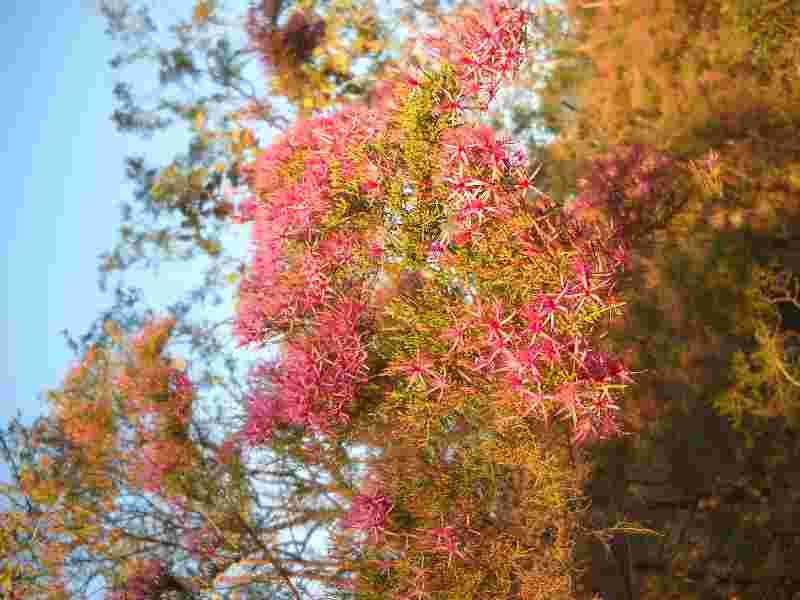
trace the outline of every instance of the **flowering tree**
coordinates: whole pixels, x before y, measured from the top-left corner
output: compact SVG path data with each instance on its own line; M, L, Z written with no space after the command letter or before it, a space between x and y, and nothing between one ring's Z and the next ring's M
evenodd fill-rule
M36 429L37 438L5 453L17 465L18 487L9 489L15 558L2 564L14 590L32 597L66 597L77 592L73 583L103 577L116 598L206 597L225 587L299 599L321 585L346 598L565 598L576 594L574 546L582 531L582 481L588 444L622 434L617 399L632 379L622 360L606 351L602 339L623 308L616 295L617 276L626 265L625 210L596 220L581 202L571 208L536 187L540 165L530 164L523 150L476 121L524 61L527 29L540 15L492 0L479 11L462 14L425 42L433 59L382 83L365 104L347 103L334 112L298 121L242 170L254 195L240 206L235 219L254 222L254 257L240 287L236 332L243 344L279 346L278 357L253 369L246 422L227 443L211 442L194 420L195 386L163 353L175 321L150 322L120 357L92 350L53 399L54 414ZM327 549L313 548L311 535L327 525ZM279 486L275 501L267 505L259 481ZM292 61L305 58L307 39L292 46ZM265 38L265 61L277 60ZM299 526L311 531L298 538L291 535Z
M336 517L336 506L325 500L325 487L308 471L299 469L286 448L274 451L253 470L241 461L237 436L221 437L220 433L235 431L236 423L210 423L196 415L197 403L195 386L189 382L183 366L163 352L176 321L171 319L150 322L129 344L110 326L117 348L93 347L67 376L62 389L49 394L51 413L27 428L16 422L0 434L0 457L9 468L12 482L1 487L3 534L0 539L0 588L4 598L84 598L104 587L108 597L123 600L163 598L205 598L222 591L234 595L244 590L253 598L275 597L276 587L289 587L297 598L305 589L303 582L289 582L283 562L304 566L310 576L326 566L308 549L307 530Z
M410 50L416 66L380 83L359 103L331 105L357 88L326 49L371 53L373 37L340 36L323 5L260 2L251 13L248 34L276 89L295 90L299 108L312 87L310 107L331 109L295 123L265 149L239 121L265 116L244 110L229 133L210 132L211 110L184 111L205 141L216 140L235 168L226 173L232 184L247 183L253 196L237 208L220 194L216 212L204 205L226 167L164 172L137 171L156 200L182 213L193 228L207 217L252 222L254 254L240 287L235 331L241 343L278 351L251 372L245 420L230 422L231 438L213 440L197 418L198 385L166 359L164 344L173 322L149 323L121 358L96 347L51 398L53 412L31 429L13 425L0 438L13 477L0 518L0 591L13 597L77 597L83 582L102 576L114 598L205 598L222 593L275 598L315 596L322 586L339 598L553 598L589 595L585 582L611 597L790 597L795 593L798 420L796 235L798 202L796 8L790 3L569 1L562 10L527 12L495 2L461 13L425 42L432 60ZM542 165L486 125L500 91L520 68L536 43L556 65L546 80L544 117L559 138L543 153L554 160ZM622 537L644 530L612 523L635 518L671 533L654 548ZM214 2L197 2L196 27L214 25ZM647 370L632 394L623 394L633 367ZM184 55L172 53L165 64L191 74ZM591 549L591 577L577 577ZM526 46L534 27L550 36ZM639 342L632 360L614 356ZM619 568L603 573L609 556Z
M330 115L300 121L262 153L246 172L255 195L240 207L240 219L254 222L254 257L240 289L237 328L242 343L280 342L280 358L256 369L244 435L251 446L271 445L299 432L308 440L307 461L328 461L329 449L343 442L366 453L365 468L356 486L337 486L337 494L350 500L350 509L333 536L331 551L339 563L342 586L358 597L553 598L573 593L571 552L579 529L581 448L593 441L621 434L615 399L632 378L620 359L604 353L599 340L622 306L613 296L617 275L625 263L626 249L615 221L591 221L535 188L536 165L529 165L523 152L485 126L470 124L469 114L486 109L502 83L512 76L523 58L526 26L537 15L496 2L487 2L482 13L469 14L427 43L437 59L386 84L371 106L351 104Z
M119 244L103 256L100 273L104 280L137 264L203 257L225 266L227 275L232 269L222 259L230 253L221 240L230 225L231 199L227 192L240 186L240 168L263 139L288 126L295 112L325 109L343 97L361 97L370 91L388 64L395 60L400 44L394 29L400 22L412 32L419 20L438 12L439 2L429 2L424 10L410 10L401 3L390 7L367 0L338 0L331 2L275 0L230 2L211 0L101 0L98 4L116 51L109 62L119 80L114 89L115 109L111 117L120 132L148 138L168 130L185 138L186 150L160 165L143 156L130 157L125 167L136 190L133 200L124 202Z

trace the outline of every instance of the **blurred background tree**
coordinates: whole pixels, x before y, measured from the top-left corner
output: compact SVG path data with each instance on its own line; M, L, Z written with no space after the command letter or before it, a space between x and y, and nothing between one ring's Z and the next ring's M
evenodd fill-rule
M311 583L335 579L335 566L314 543L319 530L342 512L316 468L300 460L303 451L290 434L251 462L236 435L242 424L232 415L224 423L206 421L195 412L195 390L185 374L183 361L164 352L175 321L149 322L136 339L128 340L112 322L106 325L114 347L90 349L66 377L63 387L50 393L50 412L27 428L16 420L0 431L0 458L8 465L12 480L1 488L3 536L0 540L0 590L5 598L84 598L105 590L105 598L206 598L216 592L251 598L305 598ZM350 467L344 454L332 452L329 471L347 480Z
M577 177L569 169L562 185L575 196L576 207L619 219L629 228L634 270L622 294L628 303L629 319L613 337L621 346L639 342L632 367L644 371L623 409L635 435L599 450L593 462L593 476L587 487L595 526L628 519L664 533L661 537L622 535L586 546L590 564L586 584L614 598L794 598L800 591L797 560L800 537L798 458L799 393L796 339L800 324L797 299L798 245L800 74L797 70L799 9L791 2L752 3L729 0L698 2L687 0L589 3L572 0L565 4L574 36L561 44L562 60L551 70L542 99L552 107L571 94L568 113L551 113L546 120L558 134L549 148L557 164L575 166ZM670 186L661 185L657 158L661 156ZM637 209L646 213L631 221Z

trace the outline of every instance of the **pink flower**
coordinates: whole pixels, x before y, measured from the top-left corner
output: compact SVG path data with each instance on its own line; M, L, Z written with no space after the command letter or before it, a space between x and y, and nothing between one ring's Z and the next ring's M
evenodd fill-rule
M574 444L581 445L598 437L598 434L595 423L590 418L582 417L576 424L575 426L572 440Z
M630 258L628 249L624 243L619 243L612 253L612 258L616 267L624 270L628 268L630 263Z
M548 325L552 332L556 326L556 315L560 313L564 314L569 313L569 308L563 301L566 294L567 288L563 288L558 294L551 294L541 293L536 295L533 300L534 305L537 306L539 313L543 319L544 324Z
M201 558L213 556L224 541L218 532L214 529L205 526L194 529L189 529L184 536L184 543L191 554L196 558Z
M459 548L460 541L457 534L456 529L452 526L444 526L425 530L420 530L429 538L427 543L432 551L448 554L448 564L452 563L452 558L457 557L463 560L465 556Z
M233 222L241 224L253 221L256 217L257 201L254 196L250 196L241 202L239 206L238 213L232 218Z
M569 382L561 385L553 396L553 398L560 407L556 412L557 415L563 415L563 418L572 420L574 429L578 427L578 415L583 413L581 402L583 391L575 382Z
M516 374L525 381L531 380L536 381L540 379L540 372L537 364L538 352L534 346L530 346L521 348L512 352L507 350L505 353L507 366L504 370L510 371Z
M516 71L526 56L521 51L528 14L503 2L489 0L484 2L480 13L468 15L456 25L445 29L442 35L426 37L426 44L434 54L456 66L456 73L462 84L462 95L473 96L479 101L479 106L486 106L494 97L501 82Z
M598 383L632 383L630 373L625 367L622 361L611 357L605 353L595 350L590 350L584 357L580 367L581 374L590 381Z
M135 481L146 491L157 493L161 491L165 479L169 474L177 472L186 467L189 461L188 450L179 443L169 439L155 439L146 442L143 447L141 456L133 462L131 472Z
M480 320L480 324L483 325L488 334L487 339L491 346L504 346L509 339L511 335L505 328L510 321L514 318L515 312L510 312L506 317L504 314L505 309L501 301L496 301L489 307L484 308L484 306L479 297L475 304L474 312L472 313L475 318Z
M252 397L249 403L246 422L242 432L244 439L253 447L268 443L272 437L274 426L284 422L284 412L279 406L277 397L269 395Z
M534 346L539 356L542 356L545 361L552 365L561 360L561 345L551 338L548 337L538 340Z
M433 370L433 363L427 355L418 351L414 359L401 361L386 369L386 374L399 374L405 376L413 383L419 382L425 384L425 377L435 377L435 373Z
M573 261L572 268L577 277L578 277L579 283L583 289L591 289L591 282L592 270L590 265L586 261L581 258L579 258Z
M469 322L463 322L459 321L447 328L441 335L442 338L451 342L451 345L448 351L448 355L464 348L466 332L469 330L470 324Z
M611 401L607 393L602 392L597 394L586 407L584 412L578 420L573 430L573 442L578 445L597 440L609 439L623 434L616 414L620 408Z
M527 324L526 331L534 336L542 332L544 328L544 319L545 315L541 313L534 303L528 303L522 308L521 313Z
M368 253L370 258L374 260L378 260L382 258L384 254L384 250L382 244L378 242L372 242L369 246Z
M368 532L371 538L376 538L383 531L386 524L386 520L393 507L391 500L380 492L370 494L358 494L353 497L350 509L342 522L343 527Z
M336 232L327 237L319 243L318 250L321 260L326 264L337 267L346 263L351 260L356 242L351 236L343 233Z
M289 342L284 355L278 363L262 363L251 373L252 389L244 435L252 445L262 444L270 440L274 426L285 424L307 426L321 433L349 421L347 411L355 399L358 386L365 381L367 353L359 329L365 307L359 303L342 300L329 309L320 311L315 334L296 338Z

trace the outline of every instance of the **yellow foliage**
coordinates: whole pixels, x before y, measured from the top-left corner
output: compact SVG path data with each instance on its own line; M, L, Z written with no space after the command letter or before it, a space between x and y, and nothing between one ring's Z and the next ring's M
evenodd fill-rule
M204 130L206 123L206 113L202 111L198 111L195 117L194 123L196 130Z
M195 25L202 26L206 24L216 8L216 0L198 0L194 8L192 19Z
M264 58L268 70L271 74L272 91L285 97L300 110L301 115L308 116L315 111L326 108L336 101L342 85L356 77L352 70L353 62L364 57L378 62L385 48L385 42L376 16L378 8L370 1L337 0L328 5L313 1L298 3L287 19L306 20L307 26L319 18L324 24L324 33L317 39L308 31L302 33L288 30L287 26L255 25L250 31Z
M729 0L717 0L700 4L684 0L671 1L645 0L615 4L610 10L587 11L575 2L568 2L568 12L575 25L576 51L593 62L596 75L580 80L576 90L579 126L568 135L563 131L560 142L578 147L578 155L586 155L590 149L589 140L601 139L610 146L635 141L647 143L658 149L673 147L694 130L707 124L711 116L736 111L767 102L776 107L796 106L800 97L800 86L789 84L797 78L790 59L777 58L772 72L754 69L751 63L755 37L760 30L742 26L744 17L739 6ZM775 52L787 57L797 55L797 28L793 28ZM551 78L549 86L557 85L558 77ZM564 62L562 67L565 71L573 68Z

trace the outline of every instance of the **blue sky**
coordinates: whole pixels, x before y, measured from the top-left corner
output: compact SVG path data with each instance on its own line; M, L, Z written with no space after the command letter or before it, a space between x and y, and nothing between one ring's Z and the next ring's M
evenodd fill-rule
M104 20L97 15L95 0L13 0L0 9L0 43L7 68L1 79L6 92L0 98L0 117L5 134L0 152L0 167L5 185L6 218L0 222L0 236L3 240L3 335L0 422L5 422L20 409L28 422L44 410L40 391L58 386L72 358L59 332L67 328L74 336L83 333L101 310L111 304L111 297L100 293L97 284L97 255L112 248L117 236L120 201L130 197L133 189L125 182L123 161L126 155L145 153L153 162L164 161L181 149L182 136L173 134L145 141L117 133L109 117L113 109L112 89L117 76L107 64L115 49L104 33ZM157 307L180 295L182 285L166 286L162 277L151 300Z
M103 24L90 1L53 2L48 0L6 3L0 24L0 44L8 67L2 79L6 92L0 101L0 117L5 134L0 165L5 183L7 216L0 224L4 246L4 285L2 323L4 337L1 418L4 422L19 409L29 420L44 408L37 398L42 387L55 387L66 370L71 355L58 332L66 328L79 334L90 324L99 307L106 304L96 285L97 255L114 244L119 214L117 202L127 190L121 163L128 149L125 138L116 133L108 117L111 111L113 78L106 63L113 49L103 33Z

